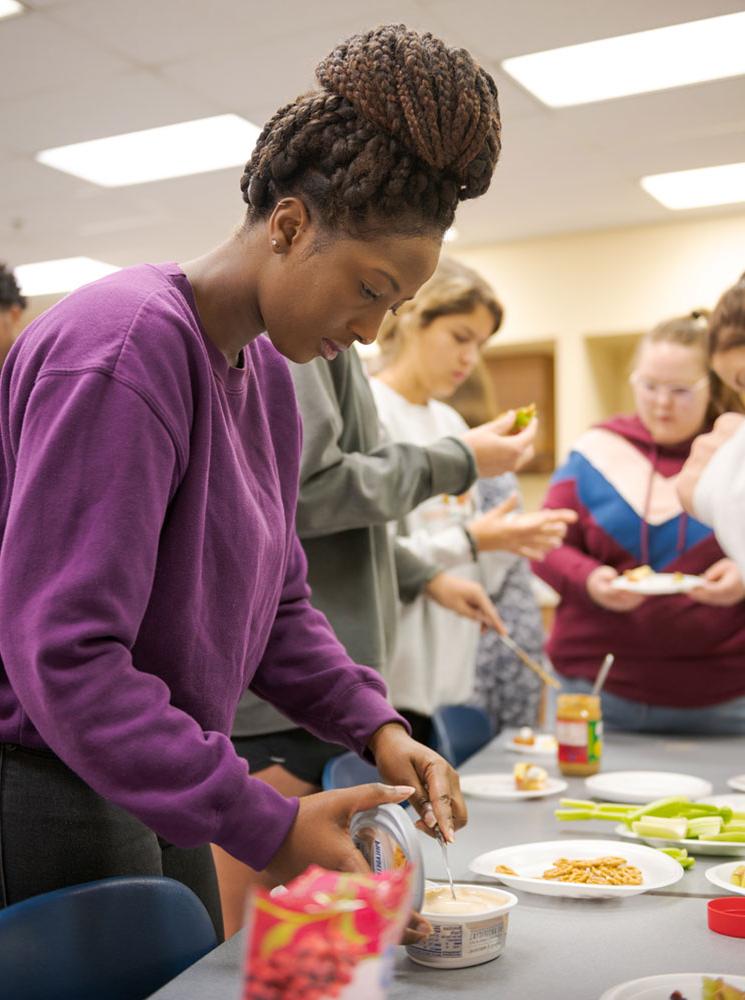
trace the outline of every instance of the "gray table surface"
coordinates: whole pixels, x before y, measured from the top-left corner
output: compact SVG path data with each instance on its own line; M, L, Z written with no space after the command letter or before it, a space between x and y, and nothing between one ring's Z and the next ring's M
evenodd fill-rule
M562 1000L597 1000L606 989L625 980L666 972L745 973L745 941L716 934L707 928L706 898L722 894L703 878L704 868L731 859L698 857L695 869L674 886L622 900L575 900L519 892L519 904L511 913L505 953L496 961L461 970L437 970L414 965L400 948L391 996L395 1000L422 1000L426 997L501 998L505 1000L540 1000L548 996ZM475 855L500 846L534 841L612 835L612 824L558 824L553 817L557 797L514 803L499 803L469 798L470 820L449 851L455 879L477 881L466 867ZM726 778L745 771L745 740L738 738L686 739L609 735L603 760L603 771L636 769L680 771L709 779L716 792L726 792ZM240 980L244 943L239 933L152 996L152 1000L236 1000L240 995ZM505 749L503 736L463 766L463 774L509 770L518 757ZM435 879L443 875L439 849L422 837L426 873ZM582 779L571 779L567 797L587 798Z

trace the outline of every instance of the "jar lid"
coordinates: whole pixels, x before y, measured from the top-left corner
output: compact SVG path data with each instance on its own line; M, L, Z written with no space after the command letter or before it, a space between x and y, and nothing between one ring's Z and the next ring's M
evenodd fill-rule
M393 804L382 804L376 808L355 814L350 821L350 835L355 845L364 856L373 872L401 868L407 863L413 866L413 907L420 910L424 897L424 883L423 860L416 829L404 807Z
M745 938L745 899L738 897L723 897L713 899L708 902L708 925L710 929L718 933L734 937Z

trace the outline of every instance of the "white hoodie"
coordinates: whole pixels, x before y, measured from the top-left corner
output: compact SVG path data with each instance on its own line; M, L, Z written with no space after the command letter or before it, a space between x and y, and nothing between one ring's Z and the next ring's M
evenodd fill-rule
M697 517L712 527L722 548L736 563L741 574L745 577L745 423L713 456L700 478L694 493L694 506Z
M389 689L389 697L394 706L430 715L441 705L466 702L473 694L476 654L480 631L479 623L459 616L422 595L409 604L401 605L397 637L393 655L382 672ZM457 576L480 581L489 593L497 593L508 570L519 557L505 552L482 553L475 562L463 526L478 513L476 492L473 488L459 497L444 495L433 497L418 506L399 523L399 540L420 557ZM433 400L425 405L412 404L380 380L373 378L371 384L380 419L386 432L394 441L428 445L447 436L460 437L469 427L451 406Z

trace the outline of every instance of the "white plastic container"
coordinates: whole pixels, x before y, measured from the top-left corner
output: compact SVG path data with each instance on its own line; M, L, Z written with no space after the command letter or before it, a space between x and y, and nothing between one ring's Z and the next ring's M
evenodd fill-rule
M481 964L497 958L504 950L508 926L509 910L517 904L518 900L516 896L500 888L483 885L455 884L455 890L473 891L494 897L494 906L481 912L453 914L433 913L427 912L426 891L422 914L433 925L433 933L423 941L406 947L407 954L416 963L430 967L454 969ZM427 884L427 889L433 888L433 884Z
M423 900L425 884L422 855L417 833L412 821L405 809L395 804L383 804L374 809L354 814L350 824L350 834L355 845L362 853L374 873L386 870L395 870L407 864L413 867L412 886L412 906L419 911Z

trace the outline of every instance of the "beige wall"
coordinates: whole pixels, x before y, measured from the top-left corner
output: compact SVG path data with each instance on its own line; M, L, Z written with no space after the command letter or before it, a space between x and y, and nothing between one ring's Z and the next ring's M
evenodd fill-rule
M661 320L700 307L712 307L721 292L745 271L745 214L739 213L702 220L549 237L462 250L450 244L448 252L475 267L494 284L506 307L505 325L493 344L497 352L538 341L553 343L555 354L557 459L563 457L575 438L591 423L626 405L625 386L627 363L635 336Z

